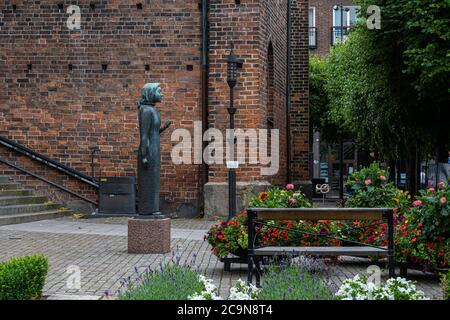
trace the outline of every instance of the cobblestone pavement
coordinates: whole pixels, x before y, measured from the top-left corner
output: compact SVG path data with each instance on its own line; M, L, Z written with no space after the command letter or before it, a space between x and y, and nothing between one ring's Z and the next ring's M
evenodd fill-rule
M149 266L154 269L159 268L160 261L169 261L175 254L181 257L180 263L192 264L207 277L213 279L218 286L222 297L227 297L231 286L240 278L246 279L246 265L233 264L231 273L223 271L223 265L210 251L209 245L201 237L214 222L201 219L188 220L178 219L172 221L172 253L165 255L132 255L127 253L126 219L108 218L77 220L67 218L48 221L42 221L25 224L0 227L0 261L17 256L40 253L49 256L50 268L44 290L44 295L64 294L79 295L102 295L107 291L114 296L120 286L120 280L127 277L135 277L136 271L141 272ZM339 263L328 268L330 284L335 289L346 279L365 272L370 263L367 259L341 258ZM409 271L410 279L418 281L417 285L429 298L437 299L441 298L438 279L434 276L416 271ZM66 289L68 276L67 269L71 264L81 268L81 290Z

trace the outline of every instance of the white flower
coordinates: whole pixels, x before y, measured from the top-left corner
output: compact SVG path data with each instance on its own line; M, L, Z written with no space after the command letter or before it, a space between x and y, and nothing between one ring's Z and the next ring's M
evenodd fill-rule
M423 292L417 289L413 282L407 280L402 278L391 279L387 280L385 286L378 287L373 283L366 283L364 279L356 275L352 280L348 279L344 281L342 285L336 293L335 296L342 300L394 300L398 299L405 300L427 300Z

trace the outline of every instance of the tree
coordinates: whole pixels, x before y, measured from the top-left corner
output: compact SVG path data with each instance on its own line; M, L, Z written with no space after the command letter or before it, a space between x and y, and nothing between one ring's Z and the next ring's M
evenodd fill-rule
M311 124L314 129L320 132L321 138L330 143L337 142L337 134L338 128L332 120L330 116L330 100L325 88L326 84L326 59L314 55L310 57L309 64L309 98Z
M438 149L448 148L450 135L449 117L450 89L450 0L360 0L362 20L344 43L335 47L327 58L327 73L325 86L330 102L330 117L342 130L346 129L353 133L358 141L365 143L378 150L392 163L399 157L403 157L407 160L409 191L416 191L415 178L417 167L416 156L419 145L423 155ZM371 30L367 28L364 20L367 16L367 7L374 4L380 6L382 15L381 29Z

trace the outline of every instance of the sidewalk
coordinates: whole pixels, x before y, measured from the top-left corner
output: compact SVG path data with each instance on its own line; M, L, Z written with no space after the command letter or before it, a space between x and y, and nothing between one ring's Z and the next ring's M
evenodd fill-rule
M127 253L127 233L126 218L102 218L79 220L68 218L55 219L0 227L0 260L5 260L11 257L40 253L49 257L50 269L44 290L44 295L68 295L103 296L106 290L111 295L115 295L120 286L120 279L136 276L136 271L140 272L149 266L157 270L161 261L168 261L174 256L179 256L181 263L192 263L207 277L213 279L220 291L221 297L228 297L230 287L240 278L246 279L246 265L232 265L232 272L223 272L223 264L210 251L210 246L202 238L214 221L178 219L172 221L172 253L165 255L134 255ZM331 267L331 280L333 287L339 286L344 279L352 277L358 273L363 274L370 264L367 259L341 258L342 263ZM431 298L441 298L438 278L416 271L409 271L410 277L418 282L418 287ZM81 290L68 290L66 283L69 276L67 269L71 264L81 268Z

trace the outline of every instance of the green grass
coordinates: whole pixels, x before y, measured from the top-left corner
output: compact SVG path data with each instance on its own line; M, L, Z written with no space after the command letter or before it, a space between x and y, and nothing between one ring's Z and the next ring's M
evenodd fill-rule
M137 275L141 279L136 283L132 283L130 280L125 283L127 290L119 295L119 300L187 300L188 296L192 295L196 292L202 292L205 286L198 279L199 273L194 271L189 267L171 263L166 263L165 265L161 265L159 270L151 271L142 275Z
M302 266L293 264L282 266L272 266L264 273L261 288L262 289L258 297L259 300L333 300L334 298L332 292L317 273L312 273Z

